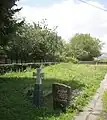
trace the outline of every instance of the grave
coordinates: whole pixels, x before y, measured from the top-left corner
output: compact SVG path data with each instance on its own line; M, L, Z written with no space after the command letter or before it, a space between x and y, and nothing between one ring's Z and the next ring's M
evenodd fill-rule
M66 112L66 108L69 106L71 98L71 87L63 84L58 83L54 83L53 85L52 83L52 88L53 102L53 108L54 110L59 109L63 110L62 111L62 112Z
M52 85L52 96L49 92L49 95L51 95L53 100L51 100L53 103L53 108L54 110L59 109L63 111L61 112L66 112L66 108L69 106L71 99L71 87L64 84L59 83L55 83L53 84ZM38 106L38 108L43 106L43 104L44 100L43 102L44 96L46 99L47 95L45 97L43 94L42 84L42 80L44 77L44 73L40 72L43 70L41 68L37 68L37 72L35 73L34 71L33 75L36 79L36 83L34 87L33 94L33 103L37 108ZM29 90L28 93L30 94Z

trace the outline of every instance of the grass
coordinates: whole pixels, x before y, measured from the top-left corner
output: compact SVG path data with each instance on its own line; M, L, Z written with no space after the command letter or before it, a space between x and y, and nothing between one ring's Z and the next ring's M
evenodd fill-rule
M103 105L103 112L101 114L100 119L97 120L107 120L107 91L105 91L102 99Z
M58 112L53 111L52 106L52 96L48 96L45 100L45 104L43 108L39 109L32 105L32 102L27 98L25 93L26 89L27 89L34 86L35 82L35 80L32 76L34 70L29 69L23 72L11 72L0 76L0 120L71 120L75 114L82 110L83 106L85 106L94 94L105 74L107 70L107 66L101 65L96 66L92 65L79 65L68 63L61 63L63 64L52 65L44 68L43 71L45 75L43 82L43 90L46 91L50 91L51 89L52 83L57 82L63 83L68 85L71 86L72 91L76 90L80 91L81 94L75 96L73 100L73 101L68 109L66 114Z

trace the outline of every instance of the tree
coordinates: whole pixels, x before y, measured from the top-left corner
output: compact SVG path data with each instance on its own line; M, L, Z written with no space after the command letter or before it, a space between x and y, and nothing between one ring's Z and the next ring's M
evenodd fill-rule
M16 21L13 17L15 13L21 10L22 9L13 9L13 6L17 4L14 3L19 0L1 0L0 3L0 46L4 46L2 47L6 46L9 40L10 37L11 39L12 34L15 33L15 32L17 28L17 26L21 25L19 24L21 23L17 23L17 19Z
M41 26L40 24L33 23L35 24L33 25L26 23L25 22L22 26L17 29L16 34L8 43L8 47L7 52L9 58L17 61L20 60L24 62L41 61L56 61L59 57L62 51L62 47L63 45L61 37L56 34L55 30L49 29L45 23Z
M90 34L77 34L71 39L70 44L71 53L73 54L74 58L75 57L79 60L93 60L94 57L96 57L100 56L101 52L100 54L102 46L102 45L100 40L92 37L91 38Z

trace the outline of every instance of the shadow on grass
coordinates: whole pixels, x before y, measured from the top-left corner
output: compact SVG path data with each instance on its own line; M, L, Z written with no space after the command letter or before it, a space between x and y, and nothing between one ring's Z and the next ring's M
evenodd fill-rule
M12 114L7 114L7 118L5 114L6 112L6 111L8 112L7 106L11 106L10 107L11 112L13 112L15 117L14 118L22 120L22 119L25 120L45 120L52 117L53 116L58 117L60 115L60 111L54 111L53 108L53 102L52 94L51 94L44 98L44 103L43 108L37 109L27 98L25 92L24 94L25 89L32 87L34 87L35 81L35 79L33 78L16 78L0 77L0 92L1 96L0 101L0 111L3 111L5 107L5 112L1 113L0 112L0 117L2 117L2 120L9 120L13 117ZM52 86L52 83L56 82L65 84L70 86L72 91L76 89L80 90L80 91L86 86L79 81L73 80L65 81L67 80L65 80L50 78L43 80L43 88L44 92L46 89L47 91L51 90ZM17 112L14 112L14 108L16 111ZM20 112L18 112L19 108L20 110ZM3 104L5 103L5 106ZM24 105L23 106L23 107L20 106ZM4 96L5 93L5 98ZM21 115L22 113L22 117ZM16 103L18 104L15 104Z

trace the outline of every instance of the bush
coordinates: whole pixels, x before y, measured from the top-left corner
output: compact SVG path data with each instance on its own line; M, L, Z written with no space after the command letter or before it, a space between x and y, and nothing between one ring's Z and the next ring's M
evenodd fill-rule
M0 65L0 74L3 74L10 71L16 71L14 72L18 71L22 71L26 69L26 66L25 65L17 64L8 64L6 65L5 63L4 65Z
M75 64L79 62L78 61L75 57L65 57L64 62L70 62Z
M31 67L29 68L34 68L35 69L41 66L42 65L48 66L49 65L59 63L57 62L46 62L42 63L21 63L7 64L1 64L0 67L0 74L3 74L10 71L15 71L15 72L19 71L23 71L27 69L25 68Z

